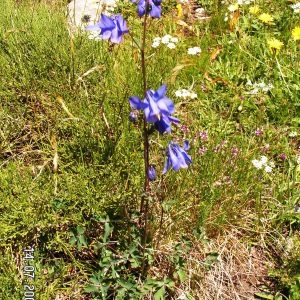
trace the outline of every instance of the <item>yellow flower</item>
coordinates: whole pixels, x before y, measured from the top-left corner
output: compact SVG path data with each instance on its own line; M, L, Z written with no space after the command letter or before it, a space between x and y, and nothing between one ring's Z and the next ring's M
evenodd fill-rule
M259 14L257 13L261 10L260 9L258 5L255 5L249 8L249 12L254 15Z
M273 38L267 41L267 42L269 46L269 47L274 54L277 55L279 50L285 45L282 42L275 38Z
M238 4L239 3L234 3L236 4L229 5L228 10L231 12L233 12L239 9Z
M263 23L270 24L272 23L274 19L273 18L270 14L266 13L263 13L259 15L258 17L259 21L260 19Z
M177 15L180 19L183 15L183 9L181 4L177 4L176 6L177 10Z
M296 26L292 31L292 36L295 41L300 40L300 26Z

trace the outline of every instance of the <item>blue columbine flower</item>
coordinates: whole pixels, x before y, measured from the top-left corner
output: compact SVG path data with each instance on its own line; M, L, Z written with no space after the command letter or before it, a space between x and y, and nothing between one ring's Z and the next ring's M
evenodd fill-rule
M156 171L153 165L150 165L148 169L148 176L150 181L154 181L156 177Z
M156 18L160 18L161 16L161 4L162 0L148 0L148 6L147 13L149 13L151 17ZM131 0L132 3L138 2L137 7L138 14L141 18L144 14L145 16L146 9L146 5L147 1L145 0Z
M122 41L122 37L124 34L129 32L128 29L126 21L125 21L121 15L116 15L109 17L103 14L101 14L99 21L97 24L89 26L86 29L91 31L100 30L100 37L105 40L109 40L113 43L121 43Z
M168 157L163 170L163 174L165 174L171 166L175 172L181 168L187 168L190 163L192 162L190 154L189 156L186 151L188 151L189 147L189 143L185 140L184 147L182 148L177 144L171 141L168 146L167 155Z
M167 88L166 85L162 85L157 91L151 90L146 91L146 98L142 101L136 96L130 96L129 100L131 107L138 110L144 110L145 117L147 122L154 123L157 130L161 133L165 132L170 133L171 129L171 123L179 123L179 120L171 115L175 110L174 104L173 104L172 100L165 96Z

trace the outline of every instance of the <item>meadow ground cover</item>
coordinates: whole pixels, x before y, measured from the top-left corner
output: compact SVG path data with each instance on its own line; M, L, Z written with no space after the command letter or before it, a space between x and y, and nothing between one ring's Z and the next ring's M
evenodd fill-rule
M42 299L300 299L300 175L299 128L300 120L299 51L300 4L296 1L221 1L205 0L201 2L207 16L200 22L194 15L195 8L187 1L163 0L161 18L148 19L145 54L148 87L154 90L150 96L159 101L153 93L165 84L168 88L164 92L176 106L162 117L176 117L182 122L172 125L172 139L155 131L150 134L150 161L149 234L144 248L140 244L139 206L143 195L144 176L143 145L141 125L143 112L131 108L143 109L132 96L137 94L143 100L142 72L140 50L143 20L137 16L137 4L121 0L116 10L126 21L129 32L122 36L122 43L114 44L105 40L91 40L87 32L74 37L69 35L65 13L66 1L23 1L3 0L0 15L0 123L0 252L0 298L5 300L29 298ZM193 162L179 171L167 157L179 151L186 159L189 154ZM25 289L25 285L34 286L34 295ZM145 117L151 122L153 116L145 111ZM25 257L34 258L26 265ZM35 252L24 251L32 246Z

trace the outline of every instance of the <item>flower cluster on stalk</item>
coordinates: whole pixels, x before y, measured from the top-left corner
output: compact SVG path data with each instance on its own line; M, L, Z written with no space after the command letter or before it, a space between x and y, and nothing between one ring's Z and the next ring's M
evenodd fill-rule
M129 116L130 121L136 122L138 117L138 111L143 109L144 115L144 119L146 122L154 124L154 128L162 134L167 133L171 133L171 127L172 123L178 124L180 121L172 115L175 111L175 107L173 101L166 96L167 86L163 85L156 90L150 89L146 91L144 100L136 96L132 96L128 99L132 110ZM93 36L99 39L108 40L113 43L120 44L123 39L123 35L129 32L126 22L121 15L108 16L102 13L97 24L89 26L86 29L91 32ZM172 140L168 145L166 154L167 158L163 171L163 175L167 170L171 168L176 171L181 168L187 168L192 161L190 156L187 152L189 145L187 141L185 143L183 148L174 142ZM131 0L131 2L137 4L137 11L140 18L145 15L149 15L153 18L161 18L161 4L162 0ZM175 48L175 43L178 42L178 38L167 35L165 37L159 38L159 43L170 44L169 48ZM148 177L150 181L155 180L156 172L153 165L149 165L148 170ZM201 52L197 48L197 53Z

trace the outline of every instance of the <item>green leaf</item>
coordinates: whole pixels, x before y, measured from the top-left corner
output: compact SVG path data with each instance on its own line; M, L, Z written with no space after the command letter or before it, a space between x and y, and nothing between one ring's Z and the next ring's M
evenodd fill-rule
M183 269L179 269L177 272L178 276L180 280L180 282L183 282L187 277L187 276L184 270Z
M119 285L127 289L128 290L130 290L133 286L134 284L131 282L121 279L119 280L118 281Z
M165 299L165 289L166 288L162 287L154 294L154 300L161 300Z
M93 285L90 285L88 286L83 290L88 293L97 292L99 291L99 288Z
M271 295L268 295L260 293L255 293L254 296L259 299L265 299L272 300L275 298Z

